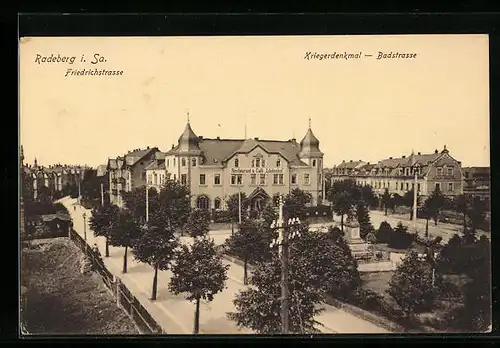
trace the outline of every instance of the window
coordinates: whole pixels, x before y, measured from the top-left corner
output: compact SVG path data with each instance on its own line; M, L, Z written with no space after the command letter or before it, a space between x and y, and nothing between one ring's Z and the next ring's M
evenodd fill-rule
M274 174L273 177L273 184L276 185L283 185L283 174Z
M437 176L441 176L442 174L442 168L437 168Z
M182 174L181 177L181 184L183 185L187 185L187 176L186 174Z
M387 183L387 187L390 191L390 182Z
M192 167L196 167L196 158L192 158Z
M415 184L413 182L412 184L412 190L416 189L415 188Z
M221 174L215 174L214 177L214 185L219 185L221 184L220 175Z
M166 164L167 167L169 167L169 159L167 159Z
M408 192L409 188L409 183L406 183L406 189Z
M231 185L241 185L242 183L242 174L235 174L231 175Z
M310 177L308 173L305 173L304 176L304 183L305 185L309 185L310 183Z
M209 209L209 199L205 196L199 196L197 200L197 205L198 209L206 210Z
M151 174L148 174L147 177L147 184L150 185L152 184L152 178Z
M185 158L182 158L181 161L181 166L184 167L186 166L186 162Z
M262 167L265 167L265 161L266 160L262 159Z
M400 190L403 190L404 189L403 186L405 184L401 183L400 184Z
M449 167L451 168L447 168L447 175L452 176L453 174L453 167Z
M264 174L260 174L260 185L265 185L266 183L266 175Z
M453 191L454 190L453 183L448 183L448 191Z
M441 189L440 184L441 183L436 183L435 186L435 190L438 191Z
M221 209L221 202L220 198L215 198L214 203L214 208L217 209Z
M256 167L260 167L260 158L257 158L256 161Z
M176 160L174 157L173 162L173 166L176 166Z
M297 184L297 174L292 174L291 181L292 184Z
M239 160L237 159L235 159L234 164L235 167L239 167Z
M256 174L251 174L251 185L256 185Z
M252 160L251 163L251 167L255 167L255 160Z
M157 185L158 183L158 176L155 172L153 175L153 181L154 185Z
M420 192L421 188L420 189L421 185L419 184L417 184L417 192Z
M200 179L199 177L200 183L200 185L204 185L206 184L205 181L205 174L200 174Z
M320 158L318 161L318 165L321 169L322 165L322 161Z
M274 174L273 177L273 184L276 185L278 184L278 174Z
M316 167L316 161L314 158L312 161L312 166L315 167Z
M278 181L279 185L283 185L283 174L279 174Z
M281 165L281 161L278 159L276 162L276 167L280 167Z

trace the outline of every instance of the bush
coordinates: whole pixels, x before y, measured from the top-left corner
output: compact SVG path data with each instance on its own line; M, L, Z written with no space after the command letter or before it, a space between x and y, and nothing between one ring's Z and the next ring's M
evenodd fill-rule
M379 310L382 306L383 298L384 297L369 289L357 288L347 300L350 304L358 306L366 310Z
M215 223L230 223L231 221L231 213L228 211L214 211L213 216L214 217L212 217Z
M373 232L371 232L367 234L365 238L366 242L373 244L377 243L377 238Z
M389 239L388 246L392 248L401 249L406 249L410 247L415 239L415 235L408 233L408 228L400 222L396 228L393 232L391 238Z

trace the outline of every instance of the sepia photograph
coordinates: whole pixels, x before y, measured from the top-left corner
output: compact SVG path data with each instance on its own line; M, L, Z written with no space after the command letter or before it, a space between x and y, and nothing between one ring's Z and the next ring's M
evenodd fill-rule
M20 336L26 338L50 335L256 335L485 333L492 331L489 36L480 34L448 35L236 36L76 37L19 37L19 146Z

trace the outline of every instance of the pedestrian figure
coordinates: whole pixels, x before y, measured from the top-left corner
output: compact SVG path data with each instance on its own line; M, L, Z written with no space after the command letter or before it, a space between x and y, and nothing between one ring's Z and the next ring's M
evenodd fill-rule
M95 257L91 258L94 260L93 265L93 270L96 270L97 268L97 264L96 264L98 261L102 263L102 258L98 247L96 243L94 243L92 248L93 256Z
M76 211L76 206L74 204L74 211Z

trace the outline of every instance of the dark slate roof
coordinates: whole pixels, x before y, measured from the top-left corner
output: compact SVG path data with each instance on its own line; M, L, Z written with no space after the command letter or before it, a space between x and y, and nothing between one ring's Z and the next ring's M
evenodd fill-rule
M146 170L164 170L166 169L165 165L165 161L164 159L162 160L156 160L149 164L145 169Z
M344 169L353 169L358 168L364 165L366 163L362 161L344 161L335 168Z
M147 149L141 149L135 150L130 152L125 155L125 160L127 165L132 166L136 164L137 162L148 154L153 151L158 151L158 149L156 148L149 148Z

